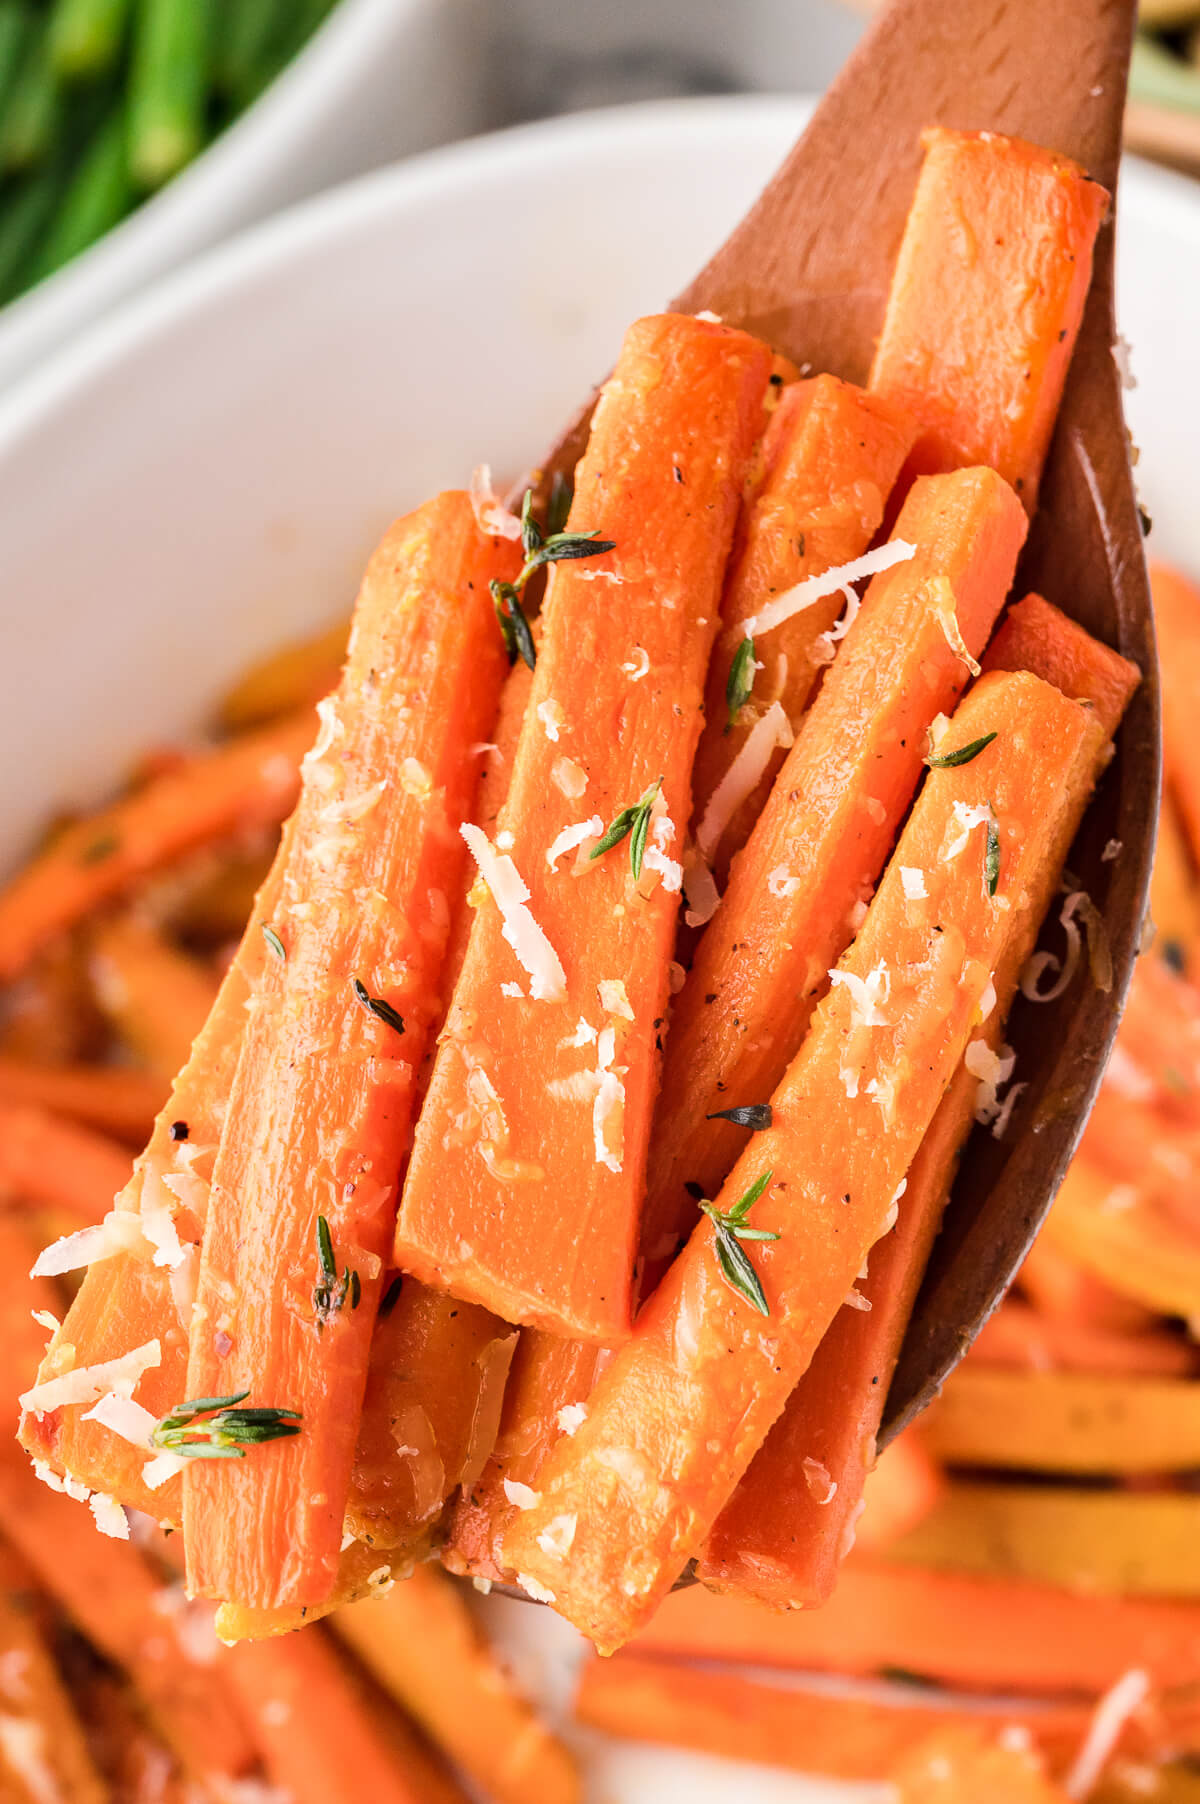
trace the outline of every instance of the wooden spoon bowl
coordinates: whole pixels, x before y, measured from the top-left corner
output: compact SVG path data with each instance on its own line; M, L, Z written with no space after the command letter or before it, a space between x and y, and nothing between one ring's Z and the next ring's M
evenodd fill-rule
M1048 1009L1017 1001L1009 1031L1024 1089L1003 1139L972 1135L890 1388L883 1438L889 1438L930 1401L1011 1283L1049 1208L1082 1132L1114 1037L1143 929L1159 791L1159 705L1150 596L1114 347L1112 220L1097 242L1092 287L1015 592L1035 589L1140 666L1145 677L1120 730L1115 756L1071 854L1070 869L1103 915L1112 959L1113 987L1102 992L1083 975ZM1136 0L895 0L877 19L762 197L674 305L684 311L708 310L765 338L802 366L861 383L866 379L921 155L921 128L934 124L1015 134L1074 158L1114 194ZM573 466L585 442L590 405L572 425L539 475Z

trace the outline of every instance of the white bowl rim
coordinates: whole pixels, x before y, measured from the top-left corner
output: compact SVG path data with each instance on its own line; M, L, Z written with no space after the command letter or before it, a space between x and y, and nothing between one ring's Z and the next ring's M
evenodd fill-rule
M760 132L774 147L788 125L800 133L818 96L745 94L656 100L556 116L461 140L358 176L290 206L245 229L160 278L100 319L0 396L0 457L124 358L243 284L381 218L468 186L485 165L490 178L507 172L517 192L521 170L545 155L546 139L554 139L556 153L577 158L603 151L616 139L627 152L636 138L648 153L685 130L700 137L736 122L740 131ZM1182 174L1127 156L1122 163L1122 192L1163 227L1200 243L1200 185Z

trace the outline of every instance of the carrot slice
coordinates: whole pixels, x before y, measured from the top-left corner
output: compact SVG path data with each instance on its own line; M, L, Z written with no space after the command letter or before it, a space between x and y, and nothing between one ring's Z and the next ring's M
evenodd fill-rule
M1024 142L989 132L961 132L939 127L922 134L925 155L903 238L870 377L870 389L913 412L924 428L911 461L917 473L982 462L1001 472L1034 511L1039 480L1090 285L1093 243L1108 208L1109 194L1070 160Z
M985 1324L972 1349L972 1362L1009 1369L1072 1372L1170 1378L1196 1374L1200 1352L1181 1336L1164 1331L1136 1334L1118 1334L1043 1315L1022 1302L1010 1297Z
M60 1211L85 1223L96 1222L105 1214L129 1178L130 1156L126 1149L93 1130L68 1121L37 1106L0 1102L0 1194Z
M853 626L774 786L769 803L732 870L729 886L673 1008L649 1173L643 1246L653 1276L695 1217L694 1195L713 1196L745 1140L745 1129L711 1115L725 1107L766 1102L798 1048L833 965L848 943L922 773L927 728L937 714L952 708L969 675L951 640L957 633L971 656L981 652L1006 593L1025 532L1025 517L1010 488L989 470L968 470L918 483L907 500L893 538L916 547L913 557L874 578Z
M1064 1252L1116 1289L1160 1313L1193 1319L1200 1315L1200 1237L1175 1222L1154 1195L1122 1182L1092 1163L1087 1147L1073 1160L1043 1230Z
M254 1449L247 1460L192 1460L184 1483L189 1586L197 1593L263 1608L320 1602L334 1585L382 1269L393 1231L396 1178L410 1139L416 1072L438 1011L438 980L449 924L449 902L466 856L458 831L479 771L471 749L495 718L505 663L488 582L512 577L519 554L513 543L484 537L463 492L438 497L393 527L367 567L342 685L323 711L324 732L305 763L275 921L268 926L277 955L246 1026L213 1173L189 1352L187 1396L251 1393L252 1402L299 1411L301 1433Z
M1025 1373L991 1369L970 1361L951 1376L939 1398L931 1405L922 1425L926 1443L933 1454L956 1465L1074 1474L1122 1474L1185 1471L1200 1465L1200 1385L1190 1381L1056 1372Z
M1179 809L1169 785L1162 795L1151 883L1150 910L1156 931L1152 949L1156 955L1194 981L1200 973L1200 885L1184 833Z
M1162 694L1164 764L1170 788L1181 813L1194 860L1200 860L1200 755L1195 740L1196 711L1200 703L1200 590L1180 572L1157 562L1150 567L1156 627L1162 649L1159 663Z
M1040 1236L1025 1258L1018 1279L1023 1292L1041 1314L1125 1337L1150 1332L1158 1325L1156 1313L1126 1297L1064 1255L1050 1240Z
M1033 1749L982 1726L953 1725L940 1730L901 1758L891 1776L899 1804L960 1804L968 1798L972 1804L1068 1804L1068 1794L1051 1782Z
M331 1626L385 1690L495 1804L574 1804L580 1794L579 1772L566 1748L537 1718L528 1704L512 1687L476 1627L457 1587L431 1567L418 1567L407 1581L395 1586L377 1601L337 1613Z
M542 645L496 848L477 832L471 845L485 879L464 967L436 1059L401 1203L396 1264L514 1320L597 1341L629 1332L635 1245L676 915L679 866L669 856L687 821L703 684L742 483L760 427L771 354L759 341L704 320L666 314L633 325L596 411L589 446L577 472L569 527L596 531L615 552L555 566L550 579ZM626 836L596 858L567 844L588 822L592 853L614 820Z
M102 1012L142 1065L165 1081L170 1081L187 1061L193 1041L209 1015L218 985L210 970L183 950L170 944L154 927L129 914L102 920L92 929L89 967L93 988Z
M298 762L313 737L312 714L308 710L173 767L119 802L67 829L0 893L0 981L21 973L39 947L105 902L127 893L139 879L196 847L255 827L279 824L296 798Z
M242 1644L229 1652L221 1667L251 1727L271 1783L296 1804L329 1804L330 1800L352 1796L371 1799L373 1804L468 1804L467 1795L399 1716L385 1722L359 1691L323 1630L314 1629L302 1635Z
M143 1141L165 1096L166 1084L150 1075L124 1067L77 1064L42 1064L0 1056L0 1104L36 1107L124 1141Z
M750 1599L693 1587L671 1595L637 1640L637 1651L718 1662L828 1671L865 1678L895 1668L958 1688L1035 1693L1102 1693L1131 1666L1145 1668L1156 1685L1185 1685L1200 1681L1200 1605L1168 1599L1084 1594L1012 1577L1000 1578L862 1559L857 1552L843 1566L835 1593L819 1610L778 1612Z
M775 1604L823 1602L836 1582L838 1564L852 1541L886 1395L911 1308L980 1094L978 1079L963 1066L956 1073L904 1182L895 1229L872 1250L862 1291L870 1312L840 1311L789 1403L714 1530L697 1570L709 1582L738 1585ZM1024 909L1011 915L993 975L994 1002L978 1038L995 1055L1010 1005L1092 790L1108 755L1109 738L1139 677L1136 669L1046 604L1033 611L1023 602L1013 609L1004 629L1011 668L1025 668L1047 681L1051 671L1071 696L1086 702L1098 728L1075 765L1065 770L1047 822L1050 842ZM956 733L946 745L966 744Z
M862 1513L856 1524L855 1545L867 1552L877 1552L918 1524L933 1508L942 1492L944 1477L935 1457L946 1457L939 1446L929 1444L926 1437L911 1428L887 1446L865 1478L862 1489Z
M1029 674L1003 674L982 681L957 711L955 744L998 734L970 763L936 771L922 789L858 937L840 966L803 1047L772 1099L773 1123L754 1137L717 1199L718 1216L755 1203L752 1228L781 1236L742 1256L742 1295L724 1275L739 1268L727 1244L720 1265L712 1220L697 1228L602 1381L575 1436L555 1451L541 1477L541 1499L509 1529L504 1548L511 1564L606 1650L621 1644L646 1618L708 1533L851 1289L870 1248L889 1227L894 1197L964 1051L1008 937L1005 898L1020 896L1039 879L1054 849L1053 804L1065 771L1093 758L1101 730L1086 711ZM908 897L902 870L922 872L925 897ZM770 1326L763 1330L747 1268L762 1288ZM557 1555L566 1523L570 1528L570 1559Z
M879 398L827 374L786 388L765 434L762 484L745 508L721 607L721 632L710 663L705 703L705 727L698 747L693 780L694 822L698 825L712 796L744 748L755 723L777 701L795 731L833 649L827 638L847 603L841 588L794 615L745 650L745 623L769 601L801 581L861 557L881 525L887 500L915 436L914 422ZM747 795L732 812L709 859L721 882L765 805L784 753L778 745ZM750 702L733 710L728 697L731 665L738 654L758 660Z

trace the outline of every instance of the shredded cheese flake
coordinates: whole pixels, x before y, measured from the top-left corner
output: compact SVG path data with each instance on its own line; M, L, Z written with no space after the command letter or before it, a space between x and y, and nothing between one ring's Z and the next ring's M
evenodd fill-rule
M593 815L588 820L565 827L560 831L546 851L547 864L551 870L556 870L559 860L567 853L588 843L596 841L603 835L604 823L600 815Z
M979 1080L974 1113L976 1122L983 1126L993 1125L1000 1113L1002 1104L999 1092L1011 1080L1017 1057L1010 1047L1005 1046L996 1052L983 1038L969 1042L964 1055L964 1065L968 1072Z
M535 1508L541 1501L540 1493L521 1482L505 1478L503 1482L503 1488L507 1501L519 1510L524 1511Z
M697 848L707 863L711 861L733 816L756 788L766 773L776 748L788 749L793 742L792 729L786 713L778 702L773 702L751 729L730 766L709 798L696 834Z
M557 1413L557 1422L561 1431L569 1436L573 1436L582 1425L588 1414L587 1406L581 1402L562 1406Z
M947 577L939 576L932 579L927 586L930 602L942 631L951 650L967 667L973 676L980 676L981 666L971 653L962 636L957 614L957 599Z
M559 741L560 730L564 722L564 715L561 706L557 701L551 699L538 704L536 711L537 717L542 725L548 740L555 744Z
M557 759L551 769L551 780L563 795L570 800L577 800L582 797L588 787L588 776L582 766L572 759L562 756Z
M527 906L530 893L511 858L496 851L480 828L465 822L459 830L501 914L503 935L530 979L530 994L535 1001L563 1001L566 996L566 978L560 959Z
M638 682L647 675L650 669L650 662L647 651L640 646L635 646L636 658L621 665L622 672L630 677L631 682Z
M800 887L800 879L789 872L786 865L781 864L776 866L769 872L766 880L768 892L773 898L782 899L792 896Z
M470 502L477 526L485 534L515 541L521 538L521 524L519 518L505 507L494 489L491 470L489 464L481 463L473 470L469 487Z
M802 1468L807 1488L818 1506L828 1505L837 1493L838 1485L823 1462L809 1455L802 1460Z
M19 1396L21 1407L40 1418L49 1411L76 1404L92 1403L108 1390L129 1398L146 1370L156 1367L161 1363L161 1344L154 1339L116 1359L73 1370L34 1386Z
M110 1496L101 1492L94 1492L89 1499L89 1506L99 1532L109 1538L126 1540L130 1538L129 1522L125 1510Z
M900 866L899 871L903 894L906 900L926 899L928 895L924 872L918 868Z
M704 926L713 917L721 900L715 879L707 860L702 857L697 848L693 846L689 850L684 866L683 887L688 905L685 911L685 923L690 927Z
M593 1136L595 1161L616 1174L623 1170L625 1089L621 1079L624 1068L613 1068L615 1053L615 1032L610 1026L599 1033L597 1049L597 1084L593 1104Z
M683 867L679 862L667 855L669 846L673 843L676 836L675 826L669 814L665 797L660 789L656 794L650 810L650 829L643 859L644 868L659 873L665 892L678 895L683 882Z
M564 1559L572 1546L577 1526L577 1515L573 1512L558 1515L551 1519L545 1530L536 1536L537 1546L550 1558Z
M1132 1668L1120 1678L1098 1702L1087 1735L1072 1767L1063 1782L1063 1791L1072 1799L1086 1799L1092 1792L1129 1719L1140 1707L1149 1695L1150 1679L1146 1671Z
M635 1018L633 1010L629 1002L624 982L619 979L600 980L597 986L598 995L601 1007L608 1013L632 1022Z
M872 577L912 558L918 547L895 538L854 560L804 580L777 597L757 614L742 623L746 636L756 639L801 611L863 579Z
M113 1209L98 1224L74 1231L48 1246L39 1254L31 1270L31 1277L57 1276L86 1267L124 1252L136 1252L142 1248L145 1237L141 1218L133 1211Z
M552 1605L556 1600L556 1593L529 1575L518 1571L516 1575L518 1583L532 1600Z

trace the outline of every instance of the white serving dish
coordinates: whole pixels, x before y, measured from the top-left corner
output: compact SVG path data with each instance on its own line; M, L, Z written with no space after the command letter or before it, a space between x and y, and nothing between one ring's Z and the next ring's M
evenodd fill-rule
M509 474L533 459L612 357L625 322L662 304L699 265L761 186L804 122L803 102L746 99L678 102L572 118L458 146L326 195L224 247L126 307L0 405L0 671L0 866L19 856L39 822L60 804L98 797L147 744L194 728L230 679L261 650L346 612L366 553L388 519L441 485L463 483L480 458ZM1153 547L1200 573L1200 514L1194 491L1200 396L1193 327L1200 286L1200 188L1135 163L1126 170L1120 240L1122 322L1140 384L1130 397L1143 495L1155 519ZM788 1804L876 1794L586 1737L595 1804ZM547 1698L562 1693L576 1640L549 1612L493 1599L492 1624Z
M344 0L267 92L171 184L66 268L0 312L0 389L28 374L42 358L147 283L242 228L337 182L479 129L483 68L482 0Z

